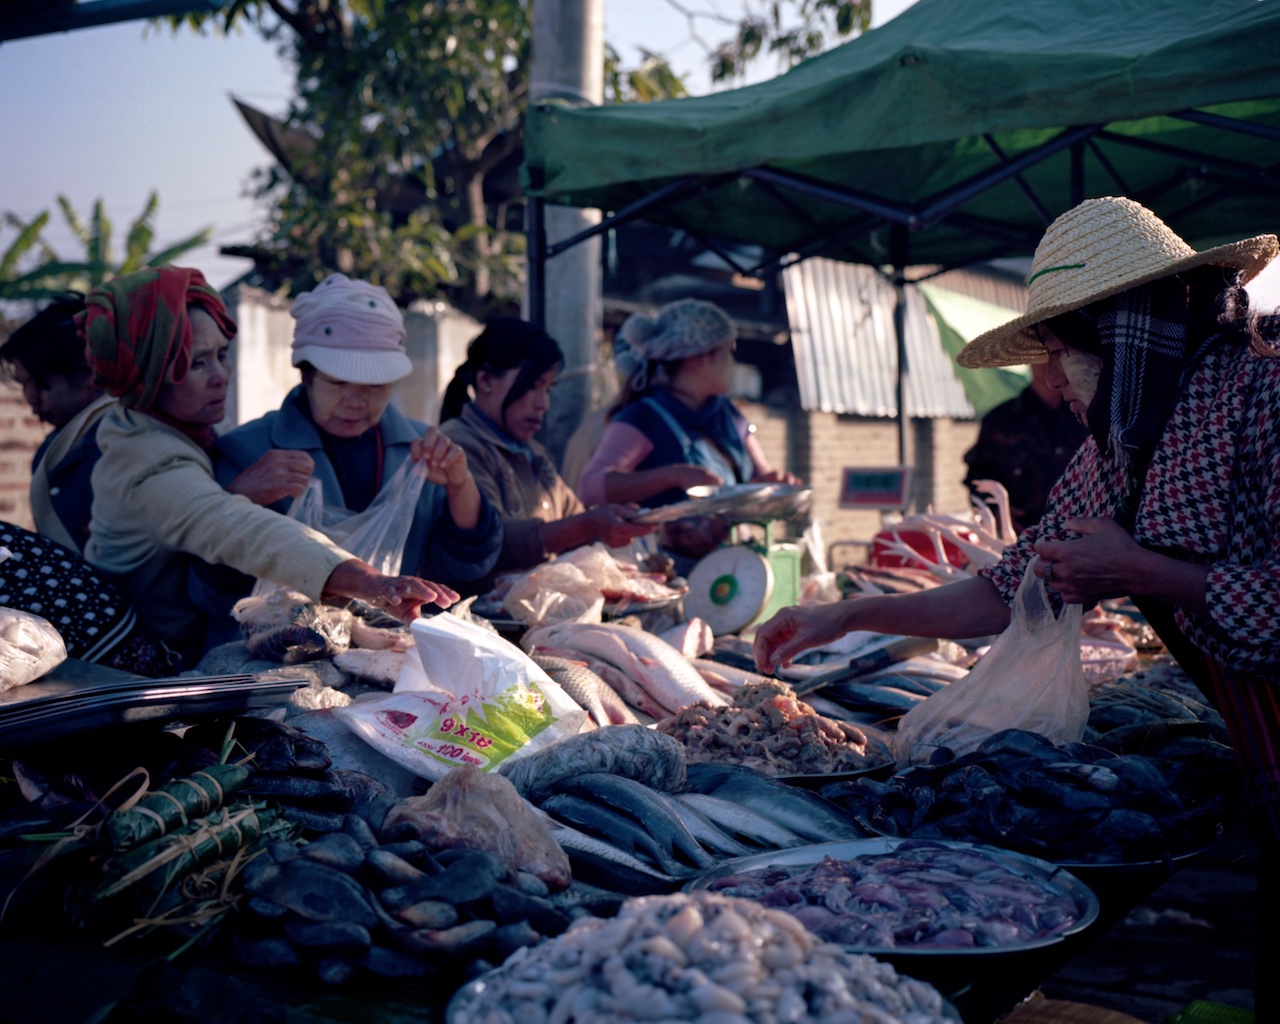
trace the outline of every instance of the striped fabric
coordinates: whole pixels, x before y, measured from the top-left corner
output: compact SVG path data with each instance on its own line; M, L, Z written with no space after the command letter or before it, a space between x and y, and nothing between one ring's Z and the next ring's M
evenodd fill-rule
M146 269L125 274L91 290L86 298L86 310L77 317L95 384L121 400L127 406L146 413L152 409L164 384L181 382L187 374L193 340L188 308L193 305L209 313L229 340L237 331L220 297L197 269L172 267Z

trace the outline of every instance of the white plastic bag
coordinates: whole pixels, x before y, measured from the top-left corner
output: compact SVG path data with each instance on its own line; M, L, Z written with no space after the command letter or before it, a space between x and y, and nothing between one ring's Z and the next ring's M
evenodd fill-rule
M487 771L577 733L588 715L523 650L485 628L444 614L410 624L417 645L406 656L394 693L334 710L336 715L368 743L415 774L434 781L444 777L457 765L469 764Z
M322 483L313 476L302 495L298 496L290 507L289 516L323 533L354 556L366 562L385 575L395 576L400 574L404 549L428 472L426 464L409 458L395 471L364 511L356 513L324 504ZM263 596L278 588L280 584L260 579L253 590L254 597Z
M67 659L68 653L62 636L53 625L43 618L28 612L7 607L0 607L0 693L28 683L44 675ZM0 563L10 558L13 553L6 547L0 544Z
M1087 722L1089 689L1081 664L1081 604L1066 605L1055 620L1042 580L1033 573L1034 560L1029 564L1014 600L1011 623L964 679L954 682L907 712L899 721L895 743L898 766L927 762L935 749L946 747L958 756L973 750L987 737L1005 729L1019 729L1041 734L1057 745L1081 740Z

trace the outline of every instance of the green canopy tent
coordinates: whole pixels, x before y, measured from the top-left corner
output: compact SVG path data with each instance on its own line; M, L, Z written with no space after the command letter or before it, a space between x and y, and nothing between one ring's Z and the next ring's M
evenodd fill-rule
M529 199L529 314L543 319L545 260L589 237L636 217L689 230L742 273L765 275L814 254L889 268L900 285L909 266L955 267L999 257L1029 255L1051 219L1086 197L1122 193L1145 203L1190 242L1201 247L1280 227L1280 4L1255 0L1182 0L1162 6L1128 0L922 0L885 25L765 83L694 99L588 108L546 103L531 106L526 119L524 176ZM542 214L545 202L606 210L600 226L549 246ZM758 261L744 265L737 242L761 247ZM899 383L900 444L905 454L906 422ZM899 377L906 375L899 322Z

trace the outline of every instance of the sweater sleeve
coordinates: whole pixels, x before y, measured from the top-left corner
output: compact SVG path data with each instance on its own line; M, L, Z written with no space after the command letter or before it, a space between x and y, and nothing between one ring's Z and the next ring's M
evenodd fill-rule
M579 481L578 494L585 506L592 507L607 503L605 488L605 476L611 472L630 472L636 469L654 448L653 444L638 428L612 420L607 426L595 452L583 470Z
M253 504L248 498L227 493L201 464L191 459L171 457L132 481L129 506L144 510L159 544L174 550L186 552L213 564L227 565L251 575L286 585L318 601L333 569L353 556L323 535L295 521Z

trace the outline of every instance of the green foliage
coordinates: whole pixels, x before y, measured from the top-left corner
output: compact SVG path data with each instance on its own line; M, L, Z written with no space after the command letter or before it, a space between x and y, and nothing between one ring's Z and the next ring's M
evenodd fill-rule
M730 83L742 77L751 63L764 51L777 56L780 68L786 69L822 51L832 38L842 39L869 29L872 11L871 0L748 0L747 12L739 22L733 37L713 49L711 56L711 80L717 83Z
M211 228L207 228L158 252L151 251L159 205L158 193L152 191L142 211L129 227L123 258L116 263L112 245L113 227L101 198L96 200L88 222L83 219L64 195L57 196L56 202L71 233L83 248L83 258L65 259L59 256L42 235L51 217L48 211L42 212L25 225L12 213L5 214L4 223L19 230L18 236L0 256L0 300L41 300L71 289L85 291L115 276L145 267L171 263L186 253L207 244L211 236Z
M257 241L257 258L296 294L335 270L382 284L400 300L445 295L458 307L479 316L519 297L524 239L519 207L510 208L515 165L522 146L522 118L528 94L533 0L229 0L219 9L169 18L173 27L228 32L247 26L276 41L296 71L296 94L284 121L313 141L289 154L289 167L273 167L257 175L256 194L268 208L268 223ZM828 33L844 34L868 23L870 0L750 0L752 12L728 50L716 54L717 80L730 80L759 52L814 53ZM609 102L647 101L688 95L685 84L661 56L642 50L638 67L625 68L615 49L606 49L606 97ZM782 30L782 9L794 7L811 30Z

